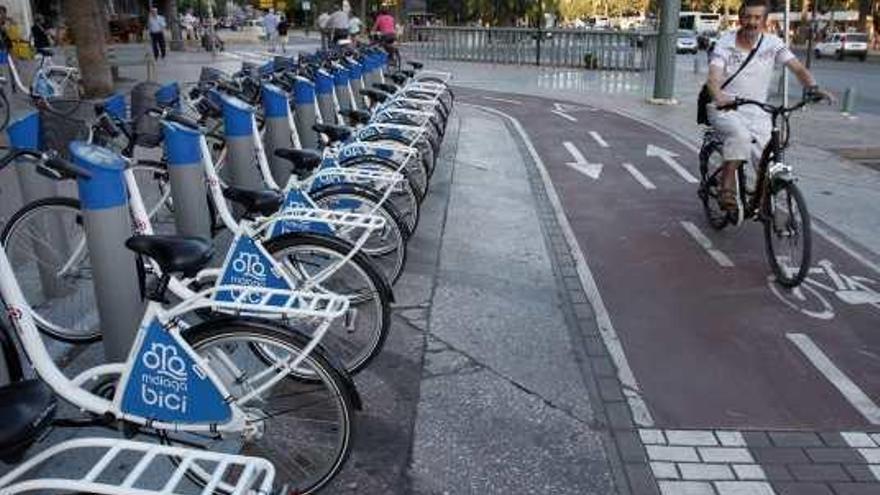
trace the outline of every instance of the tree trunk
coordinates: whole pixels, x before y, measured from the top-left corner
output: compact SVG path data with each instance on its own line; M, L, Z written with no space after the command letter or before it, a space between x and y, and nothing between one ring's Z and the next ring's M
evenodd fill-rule
M179 20L177 0L162 0L160 10L166 20L167 26L171 33L171 41L169 45L170 50L178 51L183 50L183 45L181 29Z
M107 59L107 48L104 28L95 29L95 21L103 18L101 7L98 0L62 0L62 8L77 50L77 57L83 84L84 96L90 98L107 96L112 92L113 86L110 68Z
M872 13L873 1L871 0L858 0L858 27L859 31L867 33L869 32L870 28L868 25L867 18Z

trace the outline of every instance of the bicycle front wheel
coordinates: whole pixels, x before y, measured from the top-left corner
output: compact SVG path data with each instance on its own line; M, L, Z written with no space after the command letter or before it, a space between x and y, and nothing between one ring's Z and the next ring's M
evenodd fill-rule
M359 400L349 378L330 363L320 350L313 350L295 369L284 364L299 356L308 339L301 334L264 322L229 318L210 321L184 331L184 337L223 383L233 402L248 394L279 373L290 373L291 377L281 380L246 403L238 403L248 418L251 431L236 435L201 434L180 432L162 432L163 442L213 451L264 457L276 467L276 486L287 485L291 493L313 493L328 483L342 467L350 451L354 427L354 410L359 407ZM187 475L190 480L203 487L212 478L196 464L188 469ZM214 493L234 493L234 482L222 483ZM294 379L298 375L311 377L308 381ZM267 363L266 356L273 357Z
M700 168L701 178L698 193L703 206L703 210L707 221L712 228L718 230L723 229L728 223L728 214L721 209L719 200L721 185L720 169L723 165L723 158L720 146L714 143L703 146L700 152Z
M809 271L811 260L811 222L804 198L795 184L790 181L771 191L768 201L768 209L764 223L765 244L769 262L778 283L786 287L794 287L800 284Z

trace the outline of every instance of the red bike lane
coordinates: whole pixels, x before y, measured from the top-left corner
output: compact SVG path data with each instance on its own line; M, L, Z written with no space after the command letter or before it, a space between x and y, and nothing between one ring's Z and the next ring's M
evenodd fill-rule
M693 180L699 176L696 153L661 130L604 110L536 97L460 89L459 101L499 110L519 121L545 166L600 293L645 401L657 426L677 428L846 429L869 428L880 423L880 299L878 295L880 275L820 235L813 233L813 270L801 289L787 292L770 281L761 223L749 222L740 227L714 232L705 220Z

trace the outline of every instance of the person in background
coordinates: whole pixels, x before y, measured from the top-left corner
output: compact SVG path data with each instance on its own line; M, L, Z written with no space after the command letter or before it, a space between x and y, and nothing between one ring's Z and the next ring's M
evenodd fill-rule
M38 50L50 48L54 44L51 36L48 31L48 27L45 20L44 16L38 14L35 17L35 22L31 29L31 38L34 48Z
M268 44L268 51L273 52L276 50L278 41L278 29L279 19L272 7L269 10L263 18L263 24L265 31Z
M196 27L198 20L193 14L192 9L188 9L184 16L182 18L181 23L186 33L186 40L197 40Z
M316 20L317 27L321 34L321 44L322 48L326 48L329 42L329 37L330 37L328 28L330 15L325 11L318 16Z
M372 31L378 34L380 38L384 43L393 44L396 39L396 31L395 20L388 10L383 8L378 13L374 23Z
M286 44L288 43L288 39L289 23L286 16L282 15L278 24L277 29L282 53L286 53Z
M353 41L357 39L361 32L363 28L363 23L356 15L351 15L349 22L349 34Z
M147 22L147 26L151 41L152 49L154 57L157 61L160 57L164 59L166 55L166 46L164 32L166 26L166 22L164 16L158 14L157 8L153 7L150 11Z
M341 40L347 40L349 36L349 15L350 7L346 1L329 17L328 26L331 32L331 41L335 46Z

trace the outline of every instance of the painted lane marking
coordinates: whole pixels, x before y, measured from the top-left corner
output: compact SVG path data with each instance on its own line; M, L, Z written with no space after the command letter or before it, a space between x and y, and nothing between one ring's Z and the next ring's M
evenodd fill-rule
M500 98L486 96L482 96L483 99L493 101L505 103L518 105L522 105L522 102L515 100Z
M846 245L844 241L821 227L814 224L811 227L812 231L820 235L829 242L837 247L862 264L876 273L880 274L880 266L874 263L858 252Z
M862 391L845 373L838 368L816 344L806 334L796 333L787 333L786 338L796 345L807 358L841 393L853 407L857 410L873 425L880 425L880 409L867 394Z
M688 221L680 221L681 225L702 248L721 266L727 268L734 267L734 264L730 258L722 252L714 247L710 239L704 235L696 225Z
M557 110L551 110L551 113L553 113L572 122L577 122L576 118L561 111Z
M622 166L646 189L651 190L656 189L656 186L645 176L631 163L623 163Z
M566 164L577 171L595 180L599 178L603 168L603 164L599 163L589 163L574 144L566 141L563 145L571 155L575 162L567 162Z
M544 163L524 129L517 119L501 111L488 107L466 103L461 104L494 114L508 120L519 135L525 145L541 176L549 200L571 251L582 286L591 305L604 343L616 367L618 375L635 423L640 426L649 427L656 424L642 396L641 391L628 360L592 273L566 216L560 200Z
M598 143L600 147L607 148L610 146L608 144L597 131L589 131L590 136Z
M649 144L646 149L646 156L659 158L670 167L687 182L692 183L698 183L698 180L692 175L673 158L678 156L678 154L657 146Z

